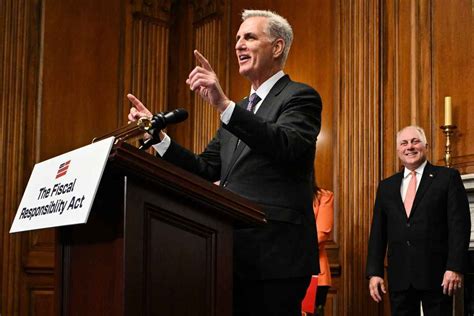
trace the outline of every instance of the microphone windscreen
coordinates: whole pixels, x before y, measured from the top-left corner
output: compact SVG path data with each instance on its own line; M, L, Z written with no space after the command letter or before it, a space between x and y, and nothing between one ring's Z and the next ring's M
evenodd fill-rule
M168 124L173 123L178 123L183 121L187 119L188 117L188 113L185 109L181 108L179 108L169 112L168 112L164 115L165 119Z

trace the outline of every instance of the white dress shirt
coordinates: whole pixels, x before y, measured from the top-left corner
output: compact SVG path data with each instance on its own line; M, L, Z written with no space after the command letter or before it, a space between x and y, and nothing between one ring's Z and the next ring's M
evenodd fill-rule
M282 78L286 74L281 70L280 70L262 84L260 86L256 91L252 87L249 95L255 92L259 96L261 100L257 104L254 109L254 113L256 113L260 107L263 101L271 90L278 80ZM170 145L171 141L170 137L165 133L164 139L160 143L153 145L153 147L161 157L165 154ZM236 104L232 100L225 110L221 113L220 118L223 123L227 125L230 120Z
M404 201L407 192L408 186L412 176L411 174L411 170L410 170L405 167L404 170L404 176L402 181L401 190L402 201ZM417 169L415 169L417 179L416 186L417 190L420 184L424 169L427 163L426 159Z

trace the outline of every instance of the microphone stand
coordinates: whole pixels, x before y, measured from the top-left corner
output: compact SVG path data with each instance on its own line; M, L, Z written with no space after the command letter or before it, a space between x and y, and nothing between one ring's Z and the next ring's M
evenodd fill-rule
M138 148L141 150L145 150L149 149L152 145L159 143L161 141L159 135L155 135L155 133L158 133L162 130L154 128L147 131L150 136L151 134L151 137L147 139L140 139L139 141L140 145Z
M113 136L116 138L115 143L139 136L145 132L149 132L152 127L152 117L143 117L134 122L131 122L127 125L119 128L111 132L106 134L99 137L95 137L92 141L92 143L96 142L103 139Z
M148 133L152 137L145 139L140 139L140 145L139 149L146 150L151 147L151 146L160 142L159 133L162 129L166 128L167 124L180 122L184 120L189 116L185 109L177 109L170 112L161 112L150 117L143 117L134 122L129 122L129 124L103 136L94 138L92 142L94 142L113 136L116 138L115 143L126 140L144 133Z

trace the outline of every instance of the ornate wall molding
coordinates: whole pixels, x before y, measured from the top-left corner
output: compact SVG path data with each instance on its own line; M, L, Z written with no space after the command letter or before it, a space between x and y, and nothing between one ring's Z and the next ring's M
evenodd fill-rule
M471 223L473 223L474 221L474 174L465 174L461 176L463 181L463 183L468 195L469 202L471 213ZM474 225L472 225L471 230L470 245L469 247L470 251L474 251Z
M208 60L213 67L219 78L223 78L223 65L221 62L222 57L220 45L223 34L222 19L211 19L195 28L195 46ZM196 94L193 99L193 124L195 127L193 135L193 150L200 153L205 147L220 125L219 115L215 109L204 101Z
M166 24L169 23L171 16L171 7L173 3L178 0L131 0L133 8L132 10L134 14L139 16L153 20L155 22L162 22Z
M168 61L169 41L169 24L160 23L156 23L156 20L147 18L144 14L134 14L132 24L132 34L131 45L132 49L131 62L132 91L142 100L153 113L165 111L167 106Z
M437 133L432 123L432 86L431 21L430 8L431 4L429 0L403 2L392 0L382 0L381 5L382 32L381 37L382 68L381 73L383 84L382 88L383 140L382 158L384 162L383 167L383 177L389 176L401 167L396 154L395 136L397 131L405 126L414 124L422 126L426 131L428 139L432 140L432 133ZM431 142L431 149L435 148L435 143Z
M338 130L338 143L336 169L336 178L340 179L336 185L337 194L339 198L339 238L341 245L341 261L342 271L340 297L337 302L340 315L368 315L375 314L374 305L369 303L367 292L367 283L364 277L368 238L371 221L371 211L381 170L381 163L379 150L382 146L381 139L380 71L380 1L360 2L341 0L339 4L339 40L340 64L339 75L341 79L340 86L339 106L336 114Z
M1 106L0 143L4 144L0 149L0 236L2 236L2 245L0 252L1 281L0 304L0 313L4 315L17 315L19 307L28 308L24 303L26 298L21 282L28 280L22 269L23 259L30 259L35 256L29 250L42 252L34 244L28 249L23 248L22 244L30 242L32 236L28 234L8 234L9 229L12 222L30 171L37 157L36 137L37 133L38 93L41 71L39 67L42 0L7 0L0 3L0 40L4 45L0 51L0 102ZM46 265L43 270L52 277L53 270L51 265ZM52 298L53 290L50 281L47 291ZM32 282L31 289L36 286ZM40 253L47 256L47 253Z
M204 21L216 15L222 15L224 11L226 4L226 0L190 0L193 6L194 10L194 23L199 23Z
M219 79L221 85L225 91L228 79L227 68L228 63L227 56L227 51L228 25L225 18L225 11L226 1L220 0L203 0L199 1L191 1L193 5L194 27L194 47L202 53L208 59ZM193 136L193 150L196 152L201 152L214 135L220 124L219 115L214 108L205 102L198 96L194 93L193 98L193 115L192 115L194 131Z

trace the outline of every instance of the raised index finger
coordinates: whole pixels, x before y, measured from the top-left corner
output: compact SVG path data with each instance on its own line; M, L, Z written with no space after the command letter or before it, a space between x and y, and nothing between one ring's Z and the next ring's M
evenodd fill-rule
M200 63L203 68L209 71L213 71L213 70L210 64L206 58L197 50L194 50L194 54L196 58L196 60Z
M131 94L127 94L127 97L129 100L133 105L139 112L149 112L149 111L143 104L140 100L133 95Z

